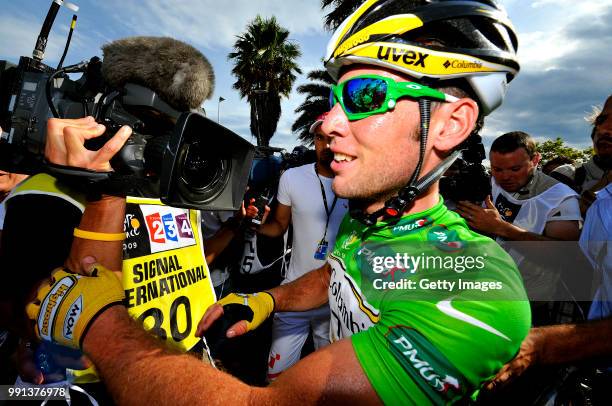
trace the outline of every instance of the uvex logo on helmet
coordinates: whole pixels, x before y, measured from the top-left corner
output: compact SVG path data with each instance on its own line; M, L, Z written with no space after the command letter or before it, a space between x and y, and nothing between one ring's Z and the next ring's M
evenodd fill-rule
M409 65L420 66L426 68L425 60L430 55L423 53L394 47L386 46L380 46L377 54L377 58L381 60L391 60L394 62L398 62L401 60L405 65Z

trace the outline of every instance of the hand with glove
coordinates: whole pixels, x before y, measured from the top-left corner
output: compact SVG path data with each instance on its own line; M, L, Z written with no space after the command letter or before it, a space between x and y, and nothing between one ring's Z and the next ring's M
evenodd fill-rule
M264 322L274 311L275 303L274 297L267 291L250 294L236 294L232 293L221 299L208 308L202 319L199 323L196 332L196 336L202 336L213 324L216 320L225 315L225 316L237 321L227 329L226 336L229 338L241 335L256 328Z
M51 280L49 284L44 283L38 290L37 300L26 307L27 316L34 321L37 336L42 340L81 350L83 339L89 326L98 315L113 305L122 304L124 297L124 291L120 281L112 272L98 264L94 264L88 272L90 276L83 276L67 272L62 268L58 268L51 274Z

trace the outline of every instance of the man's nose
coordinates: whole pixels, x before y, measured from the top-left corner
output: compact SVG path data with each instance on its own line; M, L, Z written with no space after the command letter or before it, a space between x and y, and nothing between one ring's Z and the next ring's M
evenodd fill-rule
M339 103L336 103L329 112L326 117L321 126L322 132L328 137L330 137L330 143L333 142L333 138L337 136L343 137L347 135L348 131L348 120L342 108Z

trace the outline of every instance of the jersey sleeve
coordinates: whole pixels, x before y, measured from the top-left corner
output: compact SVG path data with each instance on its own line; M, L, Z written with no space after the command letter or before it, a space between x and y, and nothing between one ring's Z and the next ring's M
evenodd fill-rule
M547 222L556 221L582 221L579 204L578 198L575 196L570 196L562 201L558 207L551 211L547 219Z
M282 174L280 180L277 194L277 198L278 202L286 206L292 206L290 189L291 187L291 177L292 169L289 169Z

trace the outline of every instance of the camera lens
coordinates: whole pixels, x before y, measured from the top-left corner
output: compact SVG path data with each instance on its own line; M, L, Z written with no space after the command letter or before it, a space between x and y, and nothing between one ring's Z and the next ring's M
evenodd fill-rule
M196 202L203 203L211 200L218 196L223 190L229 178L231 162L230 160L218 155L219 151L213 154L214 149L206 148L204 144L196 140L195 142L187 143L181 148L179 160L179 174L180 178L179 187L180 192L187 198Z

